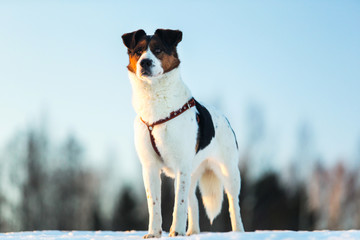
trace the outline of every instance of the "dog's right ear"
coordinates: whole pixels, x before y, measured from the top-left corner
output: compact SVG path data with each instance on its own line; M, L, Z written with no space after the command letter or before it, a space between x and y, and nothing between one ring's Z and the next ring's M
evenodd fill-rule
M122 37L124 45L129 49L134 49L134 48L142 37L147 35L143 29L139 29L139 30L132 32L123 34Z
M178 30L164 29L158 29L155 31L155 35L159 36L159 37L169 48L176 47L178 43L182 40L182 32Z

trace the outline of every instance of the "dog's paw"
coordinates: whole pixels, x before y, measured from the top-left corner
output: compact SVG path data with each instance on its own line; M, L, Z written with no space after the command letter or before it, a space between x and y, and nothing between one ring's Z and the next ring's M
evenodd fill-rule
M153 238L160 238L162 233L162 231L160 231L156 234L153 234L149 233L143 236L144 239Z
M185 231L184 233L175 231L170 231L169 236L169 237L184 236L185 236Z
M192 229L188 229L187 233L185 234L188 236L195 234L199 234L201 232L198 230Z

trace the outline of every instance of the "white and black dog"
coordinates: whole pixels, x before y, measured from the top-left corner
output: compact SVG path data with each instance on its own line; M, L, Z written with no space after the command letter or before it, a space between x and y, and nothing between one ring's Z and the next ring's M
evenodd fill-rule
M133 90L133 105L137 115L134 124L136 149L142 165L142 170L147 199L149 214L149 225L148 234L143 238L161 237L162 233L161 202L161 183L160 176L162 172L175 179L175 202L172 225L170 229L170 236L185 235L188 216L188 226L187 235L200 233L199 224L198 202L195 193L198 182L207 214L211 222L220 213L223 197L223 188L225 188L228 197L231 222L233 231L244 231L240 213L239 201L240 185L240 173L238 167L238 147L234 133L226 117L211 108L205 107L195 100L188 88L181 79L179 67L180 62L176 49L177 45L182 39L182 32L177 30L157 29L154 35L146 35L143 29L122 35L123 41L128 50L129 60L128 71Z

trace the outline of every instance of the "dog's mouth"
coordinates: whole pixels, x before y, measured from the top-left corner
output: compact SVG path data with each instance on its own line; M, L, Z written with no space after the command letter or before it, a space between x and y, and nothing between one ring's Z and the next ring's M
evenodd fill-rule
M138 77L142 79L146 79L150 80L151 79L153 80L158 77L162 74L162 71L154 71L154 69L149 68L145 68L141 67L143 68L139 68L137 73Z
M145 68L141 68L140 72L141 76L144 76L148 77L152 76L151 71L150 69Z

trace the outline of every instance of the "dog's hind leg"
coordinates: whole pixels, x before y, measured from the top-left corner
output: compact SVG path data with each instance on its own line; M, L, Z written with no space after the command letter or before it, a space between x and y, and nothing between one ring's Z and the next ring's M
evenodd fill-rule
M223 181L225 189L227 194L229 205L229 210L231 221L232 231L237 231L244 232L243 224L241 219L239 201L239 197L241 185L240 174L237 164L236 165L237 161L234 161L230 164L221 164L221 168Z
M196 190L198 182L199 177L201 172L197 171L191 176L191 181L188 200L189 200L188 213L188 226L187 235L197 234L200 233L199 220L199 210L198 201L196 195Z
M150 164L143 167L143 178L146 192L147 200L149 215L149 221L148 234L145 235L144 238L148 238L161 237L162 231L161 203L161 189L160 168L157 166L153 166L156 164Z

